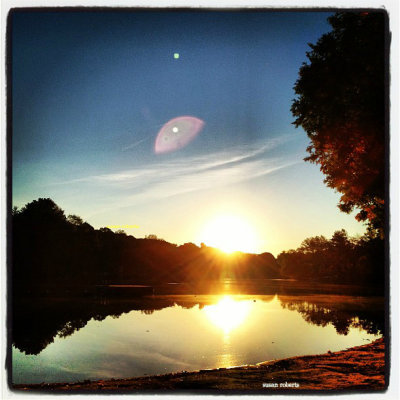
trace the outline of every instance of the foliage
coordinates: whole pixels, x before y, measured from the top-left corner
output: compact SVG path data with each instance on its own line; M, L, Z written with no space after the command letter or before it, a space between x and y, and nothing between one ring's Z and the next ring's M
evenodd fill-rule
M259 256L242 254L236 258L229 261L214 249L204 246L200 248L192 243L177 246L153 235L149 235L144 239L137 239L121 230L114 232L108 228L95 229L77 215L70 215L66 218L64 212L50 199L38 199L28 204L20 210L13 210L13 262L12 279L15 291L26 293L52 293L55 287L67 287L69 291L83 292L95 285L113 283L158 283L190 281L194 282L203 280L220 278L222 273L226 273L226 277L260 278L279 277L279 269L275 259L269 252Z
M60 227L65 225L67 221L63 210L57 206L55 202L48 198L40 198L26 205L20 210L15 210L15 214L19 219L23 219L29 223L35 224L39 222L42 224L49 225L58 226Z
M383 235L384 221L385 135L385 87L384 83L385 71L385 14L378 12L339 12L328 19L333 29L321 37L316 44L309 44L311 51L306 53L310 63L303 63L299 73L299 78L294 86L295 92L298 96L293 102L291 110L295 118L294 125L303 127L312 142L307 149L310 155L305 160L318 164L325 175L325 183L342 194L338 205L341 211L348 213L355 209L360 210L356 216L357 220L368 222L370 233Z
M71 224L79 226L83 224L84 222L81 217L80 217L76 215L68 215L67 220Z
M277 260L282 269L282 275L288 277L301 280L308 280L324 282L362 284L371 284L379 286L383 286L384 280L383 266L384 260L384 241L378 238L372 238L366 235L360 238L350 238L345 230L335 231L331 239L327 239L323 236L312 237L304 240L299 248L295 250L285 251L278 255Z
M13 221L12 278L14 293L34 294L53 293L67 288L69 292L85 293L96 285L113 283L154 284L173 282L198 282L231 278L238 279L292 278L302 281L308 280L326 282L366 284L383 284L384 245L382 240L366 236L359 238L350 238L344 230L335 232L331 239L321 236L305 239L298 249L282 252L276 260L271 253L256 254L236 253L234 257L224 256L219 250L204 245L199 247L192 243L177 246L164 240L139 239L122 232L114 232L107 228L95 229L77 216L66 218L64 212L50 199L39 199L28 204L12 216Z
M155 240L164 241L166 241L162 238L160 238L155 234L147 234L149 235L145 235L145 239Z

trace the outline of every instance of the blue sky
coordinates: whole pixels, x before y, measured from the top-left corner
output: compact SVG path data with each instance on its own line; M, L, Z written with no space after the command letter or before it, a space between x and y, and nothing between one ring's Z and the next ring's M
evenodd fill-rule
M199 233L206 222L223 213L238 215L253 227L259 239L257 251L270 251L276 255L282 250L296 247L307 237L322 234L330 237L336 229L346 228L350 234L362 234L365 227L337 209L338 194L326 187L317 166L304 162L308 140L304 132L293 127L290 109L299 68L306 59L307 43L313 43L331 28L326 20L330 13L298 12L18 12L13 15L12 41L13 159L13 205L21 206L39 197L50 197L68 214L77 214L97 228L109 225L138 225L125 231L138 237L153 233L175 243L200 242ZM161 127L171 119L187 115L204 120L204 127L194 140L180 150L165 154L154 154L154 142Z

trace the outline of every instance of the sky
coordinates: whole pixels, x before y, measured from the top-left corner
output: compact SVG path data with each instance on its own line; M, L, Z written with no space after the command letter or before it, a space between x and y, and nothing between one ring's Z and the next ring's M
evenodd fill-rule
M329 237L337 230L344 228L351 235L363 234L366 228L351 215L341 213L337 207L340 195L324 185L324 177L317 166L303 161L309 141L304 131L294 127L290 107L295 95L293 89L301 64L307 60L308 43L315 43L322 34L330 30L327 12L217 12L81 11L70 12L15 12L12 17L12 204L20 207L37 198L50 197L67 213L78 215L96 228L107 226L120 227L137 238L152 234L179 245L188 242L210 244L204 234L207 225L224 215L233 216L246 223L254 233L254 252L272 252L275 256L282 251L298 247L305 238L318 235ZM177 147L169 151L157 151L156 140L174 140L172 133L182 135ZM239 237L246 230L239 224L230 228ZM193 127L194 118L201 123Z

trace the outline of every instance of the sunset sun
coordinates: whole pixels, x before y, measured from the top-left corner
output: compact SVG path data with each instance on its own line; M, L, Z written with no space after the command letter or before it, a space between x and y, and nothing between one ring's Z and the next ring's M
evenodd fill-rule
M239 251L251 253L257 253L257 238L252 226L243 219L237 216L229 215L222 215L210 221L204 228L200 237L200 240L209 246L218 248L226 253L231 253L235 251Z

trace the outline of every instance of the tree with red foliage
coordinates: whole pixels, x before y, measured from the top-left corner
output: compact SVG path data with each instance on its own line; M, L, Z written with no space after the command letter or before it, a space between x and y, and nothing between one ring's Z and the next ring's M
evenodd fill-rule
M291 110L295 118L294 125L303 127L311 141L307 150L310 155L305 160L319 165L326 177L324 183L342 194L338 206L342 212L349 213L355 209L359 210L356 219L367 222L370 234L383 237L384 225L385 177L385 43L386 17L383 12L339 12L327 19L332 27L332 31L322 36L315 45L309 44L311 51L306 53L310 63L304 63L300 69L298 79L293 89L298 96L293 102Z

